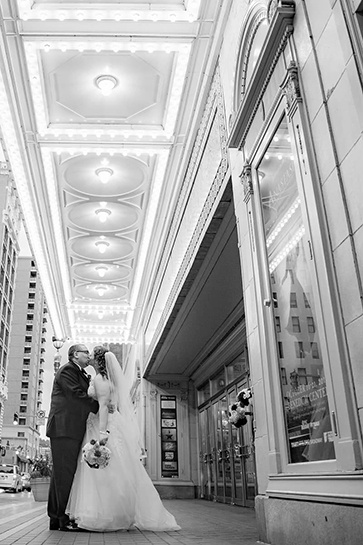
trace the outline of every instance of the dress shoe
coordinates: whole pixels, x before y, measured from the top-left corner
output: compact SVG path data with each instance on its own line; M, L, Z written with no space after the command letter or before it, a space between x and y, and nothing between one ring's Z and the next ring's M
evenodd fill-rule
M49 530L58 530L60 526L58 519L50 519L49 526Z
M77 524L70 521L66 524L59 527L59 530L62 531L69 532L82 531L77 525Z

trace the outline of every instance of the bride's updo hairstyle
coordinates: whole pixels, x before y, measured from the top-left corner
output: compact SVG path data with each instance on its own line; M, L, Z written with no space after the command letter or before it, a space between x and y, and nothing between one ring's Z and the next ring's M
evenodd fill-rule
M96 360L99 373L100 373L103 378L109 378L108 375L106 366L105 355L108 351L107 347L101 346L96 346L93 351L94 353L94 359Z

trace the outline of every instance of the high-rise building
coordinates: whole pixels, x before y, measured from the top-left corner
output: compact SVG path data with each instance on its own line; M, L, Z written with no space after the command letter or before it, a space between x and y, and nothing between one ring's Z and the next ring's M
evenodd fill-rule
M20 257L18 259L16 278L8 362L7 380L8 384L8 398L5 404L2 443L5 448L4 462L16 462L24 469L29 460L33 459L39 452L39 429L43 388L44 357L46 337L47 310L35 263L31 257Z
M2 212L2 221L0 221L0 441L2 448L5 441L1 441L4 412L4 407L7 402L8 394L7 373L11 323L15 289L15 279L19 249L18 238L21 225L21 210L15 187L4 156L1 145L0 146L0 209ZM1 448L0 453L4 450Z

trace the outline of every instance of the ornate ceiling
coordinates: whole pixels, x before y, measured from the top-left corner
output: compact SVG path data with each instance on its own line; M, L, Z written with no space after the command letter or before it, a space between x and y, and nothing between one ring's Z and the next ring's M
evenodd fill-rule
M146 3L137 0L100 2L32 0L0 0L2 21L0 92L0 122L3 144L17 188L30 244L36 260L56 336L88 341L132 342L136 335L145 302L150 291L153 265L162 246L182 176L181 166L190 141L194 110L205 92L215 39L215 31L221 9L217 0L162 0Z

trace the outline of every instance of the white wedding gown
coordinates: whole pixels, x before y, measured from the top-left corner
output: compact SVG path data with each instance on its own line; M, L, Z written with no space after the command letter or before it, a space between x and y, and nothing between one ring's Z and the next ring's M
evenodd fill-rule
M108 415L108 428L110 432L107 445L111 452L111 457L107 467L99 469L90 468L86 462L82 460L82 450L79 459L77 469L67 507L67 512L72 520L76 521L79 527L92 531L112 531L136 527L141 530L162 531L180 530L173 515L167 511L163 505L159 495L138 456L130 447L128 441L128 432L129 424L124 416L117 411ZM89 414L83 445L93 439L99 439L99 415Z

